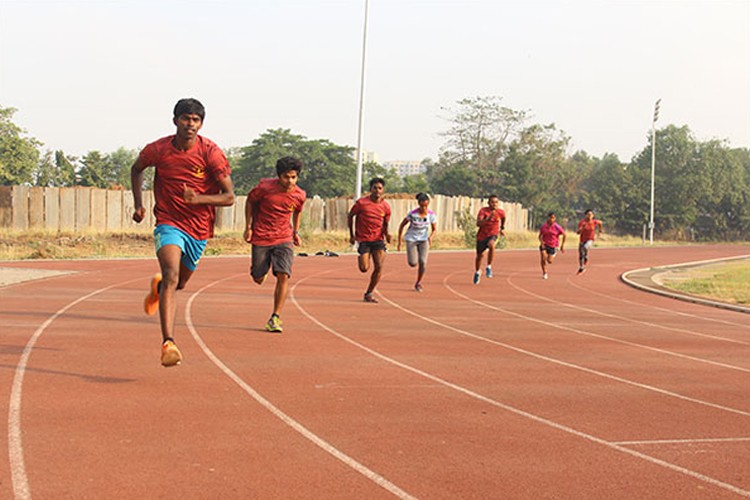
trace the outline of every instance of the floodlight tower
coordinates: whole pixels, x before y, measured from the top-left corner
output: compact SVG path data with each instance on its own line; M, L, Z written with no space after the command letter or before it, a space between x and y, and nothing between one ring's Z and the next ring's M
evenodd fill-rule
M656 147L655 126L659 116L659 111L661 99L658 99L655 104L652 125L652 151L651 174L650 201L649 235L650 244L653 245L654 223L654 204L655 182L655 151Z
M359 102L358 134L357 145L357 163L356 174L355 201L361 196L363 157L363 148L362 150L363 134L364 102L365 78L365 71L366 55L369 0L365 0L364 22L361 65L360 97Z

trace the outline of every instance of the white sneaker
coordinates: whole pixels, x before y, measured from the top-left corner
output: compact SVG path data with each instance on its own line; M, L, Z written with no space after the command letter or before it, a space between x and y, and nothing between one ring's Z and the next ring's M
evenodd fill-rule
M546 273L544 273L542 277L542 279L547 280L548 278L548 274Z

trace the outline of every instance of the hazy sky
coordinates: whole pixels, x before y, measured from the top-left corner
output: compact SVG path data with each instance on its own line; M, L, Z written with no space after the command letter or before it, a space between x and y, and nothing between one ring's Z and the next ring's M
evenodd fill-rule
M442 109L465 97L501 95L505 106L530 111L536 123L554 123L572 137L572 150L582 149L598 157L610 151L626 162L647 144L655 99L662 98L659 126L687 124L699 140L727 139L733 147L750 147L750 0L485 0L370 0L365 93L364 149L378 153L380 161L437 158L448 123ZM248 145L266 129L283 127L312 139L329 139L338 144L356 146L365 0L0 0L0 106L18 108L14 121L50 148L79 156L91 150L110 152L121 146L134 149L174 131L170 113L178 97L197 97L208 108L203 133L223 147Z

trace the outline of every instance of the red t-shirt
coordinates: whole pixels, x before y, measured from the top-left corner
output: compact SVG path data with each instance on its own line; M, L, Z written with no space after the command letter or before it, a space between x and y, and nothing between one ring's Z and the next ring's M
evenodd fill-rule
M306 192L295 185L294 189L288 192L282 187L277 177L260 180L258 185L249 192L247 200L253 207L253 214L251 244L261 246L270 246L293 241L293 228L290 222L292 212L301 212L306 198Z
M580 236L580 242L584 242L595 239L595 231L597 226L602 226L602 221L595 219L590 220L584 219L579 222L578 229Z
M550 225L546 221L540 228L539 234L540 234L543 245L553 248L557 248L559 245L559 236L565 233L564 229L556 222Z
M216 194L221 191L218 181L229 175L231 170L225 155L217 145L208 139L198 135L195 145L188 151L178 150L172 143L175 136L171 135L149 144L140 152L139 158L142 165L155 167L154 190L156 224L165 224L177 227L198 240L205 240L213 236L215 213L214 205L188 205L183 198L183 185L190 187L198 194Z
M505 220L505 212L501 209L496 209L494 210L489 207L482 207L478 213L477 220L480 220L488 217L489 219L485 221L481 226L480 224L477 234L477 242L499 234L501 221Z
M388 203L384 200L377 202L373 202L369 195L357 200L349 212L356 217L355 224L355 240L359 242L371 242L380 241L384 239L385 228L389 222L391 215L391 209Z

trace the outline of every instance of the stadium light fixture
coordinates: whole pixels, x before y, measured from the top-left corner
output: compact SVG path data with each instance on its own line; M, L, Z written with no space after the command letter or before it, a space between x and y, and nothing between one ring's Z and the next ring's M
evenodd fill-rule
M368 14L369 0L365 0L364 22L361 65L360 95L359 102L358 134L357 145L357 161L356 174L355 201L360 198L361 194L363 161L363 148L362 150L363 134L364 104L365 78L365 71L368 21Z
M654 205L655 183L655 154L656 144L655 127L659 116L659 112L661 99L660 97L655 104L652 125L652 151L651 174L650 201L649 235L650 244L653 245L654 223Z

